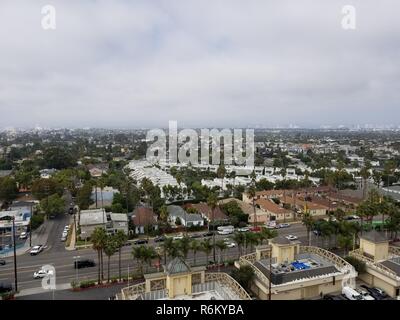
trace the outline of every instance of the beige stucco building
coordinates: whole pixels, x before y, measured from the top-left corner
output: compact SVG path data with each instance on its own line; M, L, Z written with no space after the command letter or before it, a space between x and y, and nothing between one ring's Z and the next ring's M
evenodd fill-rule
M235 280L225 273L207 273L205 267L191 267L181 258L174 258L168 265L164 267L164 272L148 274L144 276L146 282L124 288L118 298L124 300L221 300L249 300L250 296Z
M374 230L360 235L360 248L349 253L350 255L365 262L366 266L366 273L360 274L359 278L371 286L377 287L383 290L393 298L400 296L400 248L391 246L389 245L389 241L384 234Z
M337 255L323 249L316 247L301 246L299 241L290 241L285 238L278 237L270 241L269 245L257 247L255 253L250 254L243 256L234 265L239 268L244 265L248 265L252 267L255 273L255 277L251 289L261 300L269 300L269 294L271 291L271 300L285 300L312 299L331 293L341 292L343 281L354 283L357 273L351 265Z

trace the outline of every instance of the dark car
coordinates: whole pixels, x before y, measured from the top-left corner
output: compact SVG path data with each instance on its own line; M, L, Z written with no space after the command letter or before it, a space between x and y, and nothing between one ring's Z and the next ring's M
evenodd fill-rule
M162 235L163 236L159 236L155 238L154 237L154 242L161 242L165 241L166 237Z
M334 295L328 294L323 297L323 300L333 300L337 301L342 300L348 300L347 298L342 295Z
M71 207L69 209L69 214L72 214L70 215L74 214L74 209L75 208Z
M140 239L135 241L134 242L135 245L142 244L147 244L148 242L148 240L144 239Z
M77 269L92 267L94 267L96 265L94 261L92 260L86 259L88 260L79 260L74 262L74 268Z
M381 292L375 288L371 288L365 285L361 285L360 287L368 291L369 294L376 300L382 300L388 297L387 296L385 293Z
M6 264L6 261L4 260L0 260L0 265L4 265L3 266Z
M209 237L213 236L213 232L206 232L208 233L204 233L203 236L204 237Z
M12 285L10 284L0 283L0 294L8 293L12 291Z

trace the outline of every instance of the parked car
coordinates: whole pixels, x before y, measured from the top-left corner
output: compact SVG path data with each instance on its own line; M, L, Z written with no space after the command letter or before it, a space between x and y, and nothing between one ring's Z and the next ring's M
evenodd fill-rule
M34 273L33 277L35 278L33 279L38 279L43 278L49 275L53 275L53 271L51 270L46 271L46 270L41 269L39 270L38 271Z
M298 239L298 237L293 235L289 235L285 236L286 239L290 241L293 241Z
M322 235L321 231L317 230L315 230L311 231L315 234L313 235L320 236Z
M224 241L225 245L226 243L227 248L232 248L236 247L236 243L232 241Z
M148 240L146 239L139 239L135 241L134 240L134 245L145 244L149 243L148 242Z
M31 256L32 255L36 255L40 253L43 249L43 245L36 245L38 246L34 246L30 251Z
M94 261L89 259L83 259L85 260L80 260L74 261L74 268L77 269L92 267L94 267L96 265Z
M13 289L12 290L12 286L11 284L1 283L0 284L0 294L8 293L12 291Z
M280 225L279 223L279 228L286 228L290 227L290 224L288 223L281 223Z
M63 230L68 232L70 230L70 226L68 225L67 225L63 228L65 229Z
M198 233L190 235L190 239L191 237L193 239L202 237L202 234L199 234Z
M162 242L166 240L166 237L163 235L159 236L158 235L155 239L154 237L154 242Z
M213 232L206 232L208 233L204 233L203 236L204 237L209 237L213 236Z
M364 300L377 300L374 297L369 294L369 292L364 289L360 288L359 288L355 290L359 293L360 293Z
M0 260L0 265L4 265L2 266L6 265L6 261L4 260Z
M378 288L374 287L369 287L365 285L361 285L360 287L366 290L374 299L378 300L382 300L388 297L388 295L382 290Z
M240 232L247 232L251 229L248 227L241 227L243 228L238 228L237 231Z
M183 239L183 235L176 235L178 236L174 236L173 239L174 240L179 240Z
M63 234L61 238L61 241L64 242L67 240L67 236L66 236Z
M19 237L21 240L26 239L27 239L27 232L22 232Z
M342 288L342 293L347 299L352 300L364 300L361 294L359 293L354 289L350 287L346 286Z

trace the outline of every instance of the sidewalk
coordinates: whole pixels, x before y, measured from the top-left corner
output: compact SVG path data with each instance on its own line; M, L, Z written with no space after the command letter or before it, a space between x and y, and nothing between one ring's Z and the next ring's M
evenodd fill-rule
M29 295L38 294L49 292L53 291L48 289L44 289L41 287L36 287L38 288L33 288L21 290L19 293L15 294L15 297L20 297ZM57 285L56 283L56 287L55 291L71 289L72 288L70 284L71 283L63 283L65 284L61 284Z
M70 234L71 239L69 245L70 246L66 246L66 250L71 251L76 250L76 245L75 247L76 242L76 238L75 229L77 229L73 226L72 228L71 235Z

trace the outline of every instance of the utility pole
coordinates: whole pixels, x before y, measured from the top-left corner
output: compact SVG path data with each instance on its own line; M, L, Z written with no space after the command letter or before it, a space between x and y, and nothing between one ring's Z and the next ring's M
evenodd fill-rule
M31 202L30 209L30 215L29 232L29 244L31 248L32 246L32 226L33 210L33 205Z
M270 246L269 261L269 285L268 296L268 300L271 300L271 296L272 282L272 246Z
M15 217L11 217L12 221L12 230L13 244L14 262L14 269L15 287L15 292L18 292L17 268L16 251L16 247L15 230Z

